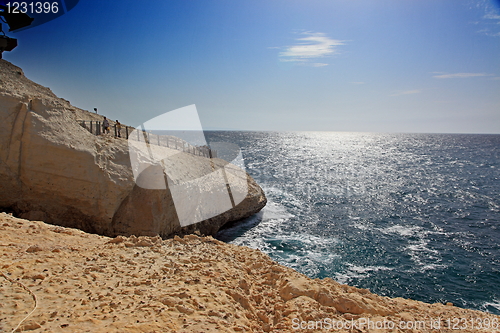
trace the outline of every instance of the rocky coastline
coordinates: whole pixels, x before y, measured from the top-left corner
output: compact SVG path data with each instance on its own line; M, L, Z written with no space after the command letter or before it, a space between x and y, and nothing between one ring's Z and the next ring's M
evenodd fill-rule
M181 227L173 214L173 203L167 191L141 189L135 185L130 167L126 141L109 136L95 136L78 124L77 119L102 119L97 115L74 107L67 101L56 97L50 90L27 79L20 68L0 59L0 206L23 218L14 217L12 213L0 213L0 331L65 332L365 332L500 332L500 316L456 307L451 304L428 304L412 300L379 296L367 290L340 284L331 279L311 279L289 268L280 265L258 250L227 244L203 235L214 235L224 224L255 214L267 203L264 193L251 177L240 180L248 186L248 194L242 202L228 212L186 227ZM199 157L187 156L174 171L179 179L195 177Z
M102 120L103 116L74 107L66 100L57 97L51 90L28 79L20 68L4 60L0 61L0 207L12 211L18 216L32 220L42 220L46 222L108 236L127 235L138 235L169 237L186 234L213 235L226 223L247 217L260 211L266 204L265 194L256 182L245 172L230 173L238 167L226 168L232 186L247 189L243 200L224 212L190 225L181 227L170 189L143 189L136 184L131 166L129 146L125 138L117 138L112 134L94 135L80 125L81 120ZM208 158L170 150L175 156L175 163L169 164L169 177L179 182L188 182L210 172ZM212 168L225 161L212 159Z
M136 236L111 238L87 233L80 230L50 225L43 222L23 220L4 213L0 213L0 318L0 331L10 332L20 323L21 331L44 332L386 332L499 332L500 317L483 312L459 308L449 304L431 304L400 298L393 299L373 294L368 290L340 284L331 279L311 279L289 268L280 265L258 250L227 244L210 237L187 236L164 240L159 237Z

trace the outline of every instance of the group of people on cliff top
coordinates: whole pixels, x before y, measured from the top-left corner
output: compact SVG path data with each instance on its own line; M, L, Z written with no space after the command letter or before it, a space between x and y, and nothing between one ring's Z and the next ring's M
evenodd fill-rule
M108 119L104 115L104 118L102 124L102 133L105 134L109 134L110 132L110 124ZM122 128L121 124L117 119L115 122L115 137L117 137L121 138L121 128Z
M105 115L102 124L102 130L103 134L109 134L110 132L110 126L109 121ZM122 128L121 124L117 119L115 122L115 137L117 137L121 138L121 128ZM98 113L98 109L96 108L94 108L94 110L96 114Z
M104 115L104 119L102 122L102 134L109 134L109 120ZM117 119L115 123L115 127L116 129L115 133L115 137L121 138L122 137L121 135L122 125ZM97 114L97 108L94 108L95 113Z
M108 120L104 115L104 119L102 123L103 133L104 134L109 134L110 132L110 125ZM121 124L117 119L115 122L115 137L120 137L121 139L121 128L122 128Z

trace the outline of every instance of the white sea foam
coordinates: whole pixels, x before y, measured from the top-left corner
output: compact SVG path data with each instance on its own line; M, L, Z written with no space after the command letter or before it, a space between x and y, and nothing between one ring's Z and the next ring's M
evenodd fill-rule
M332 245L332 244L336 244L340 242L339 238L331 237L321 237L313 235L307 234L293 234L289 235L281 235L279 239L299 242L305 246L322 247L328 247Z
M248 229L243 235L236 238L230 242L236 245L247 246L268 253L272 252L272 248L266 240L266 236L270 235L281 234L281 224L295 216L289 213L284 206L275 202L268 200L267 204L260 213L231 228L226 229L219 232L218 237L225 238L241 229Z
M347 266L347 271L340 273L335 273L336 280L340 283L346 283L350 281L355 278L361 279L362 278L366 278L370 277L372 272L385 271L393 270L394 268L389 267L385 266L361 266L348 263Z
M294 217L294 215L288 212L284 206L272 201L268 200L268 202L262 211L263 213L263 221L274 220L283 220L288 219Z
M410 252L415 253L423 253L439 255L439 251L427 247L428 243L428 240L423 239L419 239L421 240L417 243L412 244L407 246L407 248Z
M371 272L384 271L389 270L393 270L393 268L384 266L361 266L350 264L348 264L349 268L348 269L354 272L360 273L361 274L365 274Z
M419 271L422 272L428 271L432 270L443 269L448 267L448 265L442 264L426 264L421 267L420 267Z
M350 282L352 279L357 278L361 278L365 277L365 276L358 274L352 273L354 272L338 273L338 272L334 274L334 277L336 281L342 284L346 284Z
M382 233L389 234L398 234L402 236L412 236L420 232L421 228L417 226L411 226L395 225L385 229L380 229Z
M327 264L334 260L337 260L341 258L341 255L333 253L319 252L308 252L309 257L315 261L323 264Z
M496 310L500 311L500 300L496 300L496 299L492 302L487 302L482 305L481 308L487 311L489 307L495 308Z
M293 215L287 213L285 209L278 204L270 202L258 213L228 228L219 231L217 236L223 239L227 238L241 230L246 230L245 237L239 237L231 243L237 243L240 238L245 239L250 239L249 235L255 236L263 232L261 228L269 228L279 224ZM259 228L253 228L257 226Z
M436 250L428 247L429 240L421 238L417 243L413 243L407 246L406 249L411 257L415 265L414 269L411 271L416 271L423 272L431 270L443 269L449 266L442 263L441 254Z
M372 229L372 226L368 224L360 223L355 223L351 224L352 227L362 230L367 230Z

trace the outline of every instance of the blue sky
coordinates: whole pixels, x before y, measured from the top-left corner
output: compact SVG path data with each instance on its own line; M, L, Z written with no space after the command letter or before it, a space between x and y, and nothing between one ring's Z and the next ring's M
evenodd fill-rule
M13 52L4 52L4 58L23 68L29 78L52 89L57 95L84 109L99 108L100 113L134 126L167 111L196 104L204 129L354 131L381 132L500 133L500 8L498 0L355 0L251 0L107 1L82 0L66 14L48 23L9 35L19 39L19 45Z

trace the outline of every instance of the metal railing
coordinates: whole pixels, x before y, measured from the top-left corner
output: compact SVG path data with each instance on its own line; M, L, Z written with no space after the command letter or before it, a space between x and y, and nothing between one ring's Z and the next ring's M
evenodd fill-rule
M136 130L137 136L131 134L136 129L133 127L121 125L119 129L115 123L110 127L113 127L114 137L119 138L123 134L125 134L124 138L128 140L130 139L140 141L159 146L167 147L195 155L210 158L217 158L217 151L211 149L207 146L194 146L181 139L174 136L153 134L153 133L143 130ZM103 134L102 121L96 121L78 120L81 126L86 129L91 133L95 135L99 135Z
M80 120L78 121L82 127L86 129L91 133L96 135L100 135L102 132L101 133L102 122L100 121L88 121Z

